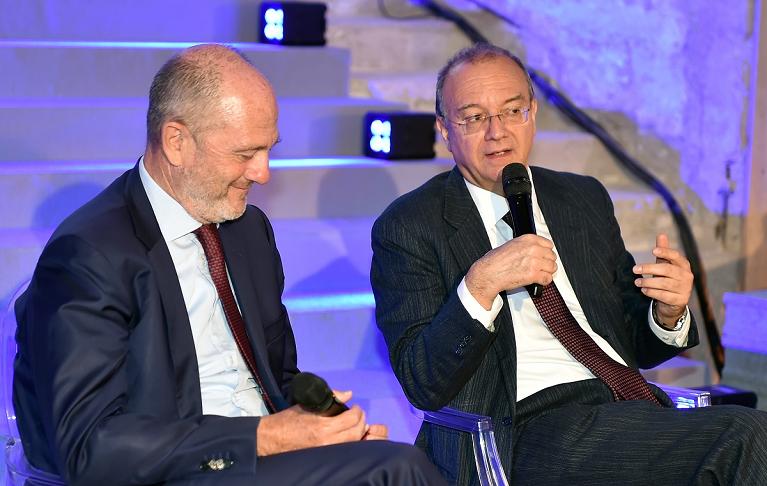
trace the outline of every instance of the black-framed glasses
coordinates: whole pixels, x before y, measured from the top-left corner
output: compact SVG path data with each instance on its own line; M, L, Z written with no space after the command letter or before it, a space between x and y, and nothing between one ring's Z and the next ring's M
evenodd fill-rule
M498 117L498 119L504 127L510 127L525 124L528 120L531 107L525 108L509 108L495 114L480 114L469 116L460 121L448 120L452 123L461 126L465 135L469 135L486 130L492 117Z

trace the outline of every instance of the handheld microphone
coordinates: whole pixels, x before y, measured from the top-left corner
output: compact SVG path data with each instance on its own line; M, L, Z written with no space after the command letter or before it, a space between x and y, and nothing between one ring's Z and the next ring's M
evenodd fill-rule
M508 202L513 224L512 228L516 237L526 234L535 234L535 226L533 217L531 197L532 193L532 185L526 167L520 163L512 163L504 167L502 174L502 182L504 193ZM542 293L542 285L535 283L525 286L532 298L539 297Z
M307 372L301 372L294 377L291 384L294 400L306 410L324 416L335 416L349 409L344 403L337 400L326 381L317 375Z

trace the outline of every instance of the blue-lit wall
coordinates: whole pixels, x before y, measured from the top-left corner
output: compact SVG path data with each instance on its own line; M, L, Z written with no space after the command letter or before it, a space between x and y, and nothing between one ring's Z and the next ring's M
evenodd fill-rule
M672 155L662 154L655 161L651 151L634 150L644 162L662 176L671 168L711 212L722 212L722 190L731 186L725 176L726 164L730 161L734 193L729 202L730 214L743 214L747 209L748 148L750 144L749 108L753 102L752 79L755 69L754 0L723 1L715 0L549 0L532 2L525 0L483 0L517 22L528 64L549 76L582 108L625 114L635 124L641 134L657 137L679 155L677 164ZM454 7L467 3L453 0Z

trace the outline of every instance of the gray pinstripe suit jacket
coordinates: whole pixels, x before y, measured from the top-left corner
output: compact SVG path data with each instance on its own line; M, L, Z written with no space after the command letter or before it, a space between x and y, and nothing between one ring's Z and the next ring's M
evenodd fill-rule
M491 248L480 217L459 171L455 168L394 201L375 222L372 233L373 258L371 279L376 301L376 318L387 344L393 369L410 401L419 408L436 409L447 406L492 417L500 453L507 473L511 473L511 448L516 400L516 348L512 321L506 301L495 322L495 332L491 333L470 317L457 296L456 288L472 264ZM626 251L607 190L594 178L532 167L538 201L577 296L591 325L632 367L650 368L676 355L681 349L663 344L647 326L648 299L633 285L633 257ZM424 423L416 440L450 481L468 485L475 481L473 453L469 435ZM694 322L687 342L690 347L698 343L698 335ZM544 407L551 399L545 390L533 396Z

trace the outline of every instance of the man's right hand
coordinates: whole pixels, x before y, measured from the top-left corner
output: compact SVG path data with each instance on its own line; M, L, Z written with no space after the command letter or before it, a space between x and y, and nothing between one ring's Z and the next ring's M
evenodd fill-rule
M490 251L474 263L465 277L466 287L479 304L486 309L490 309L495 298L501 291L514 289L536 283L546 286L553 281L553 273L557 270L556 255L553 250L553 244L550 240L534 234L528 234L517 237Z
M369 428L365 420L365 415L361 408L355 405L348 410L334 417L325 417L307 411L296 405L277 413L262 417L257 428L257 456L265 456L300 449L361 440ZM351 392L337 392L337 396L341 402L346 402L351 396Z

